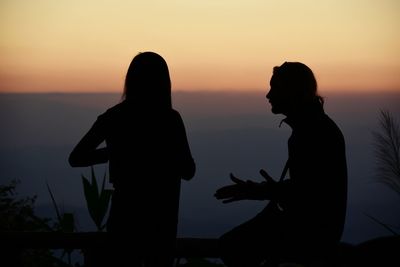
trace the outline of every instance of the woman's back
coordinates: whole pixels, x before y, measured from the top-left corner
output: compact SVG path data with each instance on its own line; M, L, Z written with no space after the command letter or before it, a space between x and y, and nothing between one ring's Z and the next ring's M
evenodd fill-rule
M186 139L186 134L182 120L178 112L171 109L148 112L129 106L128 102L125 101L115 106L99 117L99 120L103 120L105 125L105 137L107 148L109 154L110 170L110 177L115 187L129 185L163 183L172 182L168 179L179 178L189 178L193 176L194 170L194 165ZM149 179L144 177L151 177L154 179Z
M178 208L180 182L182 178L190 179L194 174L195 166L188 146L183 122L178 112L171 109L150 112L130 106L127 100L110 109L99 117L100 125L104 128L106 145L109 156L110 179L114 186L115 190L114 202L117 201L118 210L126 212L131 209L137 216L124 216L124 221L130 221L130 225L138 223L147 225L156 219L155 215L163 217L163 221L173 221L176 225Z

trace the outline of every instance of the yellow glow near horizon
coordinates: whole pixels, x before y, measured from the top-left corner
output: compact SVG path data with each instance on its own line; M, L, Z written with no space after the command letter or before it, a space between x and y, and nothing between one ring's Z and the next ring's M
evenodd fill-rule
M308 65L315 71L321 90L400 90L400 2L396 0L326 0L322 1L304 0L269 1L263 0L171 0L167 1L159 0L138 1L106 0L37 0L33 1L15 0L3 0L0 4L0 92L119 92L123 86L124 75L132 57L142 51L156 51L166 59L170 69L174 90L218 90L229 89L238 90L267 88L272 67L287 61L300 61Z

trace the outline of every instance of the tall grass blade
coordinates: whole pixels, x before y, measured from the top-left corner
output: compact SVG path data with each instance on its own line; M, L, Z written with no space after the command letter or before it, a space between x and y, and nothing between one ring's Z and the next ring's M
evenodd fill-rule
M57 219L60 223L62 219L62 218L58 208L58 206L56 202L53 194L47 181L46 182L47 188L51 198L53 206L56 212Z
M395 235L399 235L399 233L393 230L389 225L384 223L372 216L368 214L364 213L365 215L383 227L390 232Z

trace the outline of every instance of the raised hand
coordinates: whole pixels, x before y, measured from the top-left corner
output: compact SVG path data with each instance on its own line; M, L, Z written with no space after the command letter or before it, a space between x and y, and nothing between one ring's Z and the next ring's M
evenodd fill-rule
M268 184L274 184L277 182L263 169L262 168L259 172L264 179L265 177L265 179Z
M260 173L266 180L266 182L258 183L259 182L254 182L250 180L245 181L236 177L232 174L229 175L234 184L222 187L216 191L215 196L218 199L222 199L224 203L228 203L241 200L263 200L267 199L267 188L269 184L275 183L271 177L263 170L261 170Z
M245 199L247 198L247 183L244 181L236 177L235 177L231 172L230 177L234 184L226 186L223 187L217 190L214 196L218 199L223 199L223 203L228 203Z

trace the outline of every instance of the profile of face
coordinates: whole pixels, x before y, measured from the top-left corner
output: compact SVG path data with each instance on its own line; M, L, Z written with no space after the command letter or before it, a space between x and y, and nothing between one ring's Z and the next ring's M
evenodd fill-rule
M286 62L278 67L274 67L272 76L270 82L270 89L266 96L270 103L274 114L283 114L287 116L298 111L298 109L311 104L320 98L317 94L317 83L314 75L310 68L304 64L299 62Z
M267 99L271 105L271 109L272 113L277 114L286 114L290 111L294 104L294 100L293 91L284 82L281 78L277 77L277 75L273 75L270 81L270 89L266 96Z

